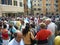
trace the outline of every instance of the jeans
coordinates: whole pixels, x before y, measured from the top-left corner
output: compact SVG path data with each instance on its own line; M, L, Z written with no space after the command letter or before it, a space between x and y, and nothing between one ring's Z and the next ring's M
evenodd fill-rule
M48 45L54 45L54 41L55 35L52 35L48 40Z

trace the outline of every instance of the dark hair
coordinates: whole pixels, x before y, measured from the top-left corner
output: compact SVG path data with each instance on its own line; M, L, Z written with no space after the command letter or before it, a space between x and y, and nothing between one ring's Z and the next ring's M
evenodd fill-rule
M0 21L0 26L2 29L2 23L4 22Z
M15 25L14 27L17 29L19 28Z
M31 24L29 25L33 28L35 28L35 24Z
M9 25L9 28L12 28L12 25Z
M30 31L29 27L30 29L30 25L27 23L24 30L22 32L24 36L29 32L27 31Z
M0 28L2 28L2 24L0 24Z
M7 25L5 24L3 24L3 28L7 28Z
M17 33L14 33L14 37L16 38L17 37Z

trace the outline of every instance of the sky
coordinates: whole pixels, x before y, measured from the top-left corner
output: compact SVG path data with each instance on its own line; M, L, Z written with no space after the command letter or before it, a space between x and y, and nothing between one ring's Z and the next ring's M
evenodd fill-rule
M28 0L28 7L31 8L30 0Z

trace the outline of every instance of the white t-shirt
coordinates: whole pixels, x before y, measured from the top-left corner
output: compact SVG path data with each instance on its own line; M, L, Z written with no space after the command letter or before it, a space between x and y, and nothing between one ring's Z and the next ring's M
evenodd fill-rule
M48 25L47 29L48 29L53 33L51 34L55 34L56 24L52 22Z
M24 45L23 39L22 38L19 44L15 39L15 38L11 40L8 45Z

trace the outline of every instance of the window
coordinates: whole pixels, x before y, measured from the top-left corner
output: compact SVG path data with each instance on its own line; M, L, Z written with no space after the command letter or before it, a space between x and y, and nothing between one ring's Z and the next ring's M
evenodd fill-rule
M20 6L22 7L22 2L20 2Z
M50 11L49 14L51 14Z
M48 10L46 7L46 12Z
M14 6L17 6L17 1L14 1Z
M12 0L1 0L1 3L4 4L8 5L12 5Z
M58 12L58 9L56 9L56 12Z
M46 4L46 6L50 6L52 4Z
M8 4L8 0L1 0L2 4Z
M48 1L50 0L45 0Z
M41 10L39 7L38 10Z
M39 13L35 13L38 15L39 15Z
M42 4L38 4L38 6L42 6Z
M58 7L58 5L54 5L57 7Z
M12 0L8 0L8 5L12 5Z
M46 12L46 16L47 15L50 13Z
M36 0L33 1L36 2Z
M57 12L56 15L59 15Z
M36 8L33 9L36 10Z
M36 4L33 5L36 6Z
M49 6L51 5L50 3Z
M58 0L56 0L56 3L58 3Z
M39 3L38 6L40 6Z
M45 5L48 6L48 4Z
M54 15L54 13L51 14Z
M39 3L39 0L38 1Z
M43 13L40 14L43 15Z
M1 5L1 0L0 3Z
M41 1L43 0L39 0Z
M41 1L43 0L38 0Z
M22 2L22 0L19 1Z
M1 0L2 4L4 4L5 0Z

